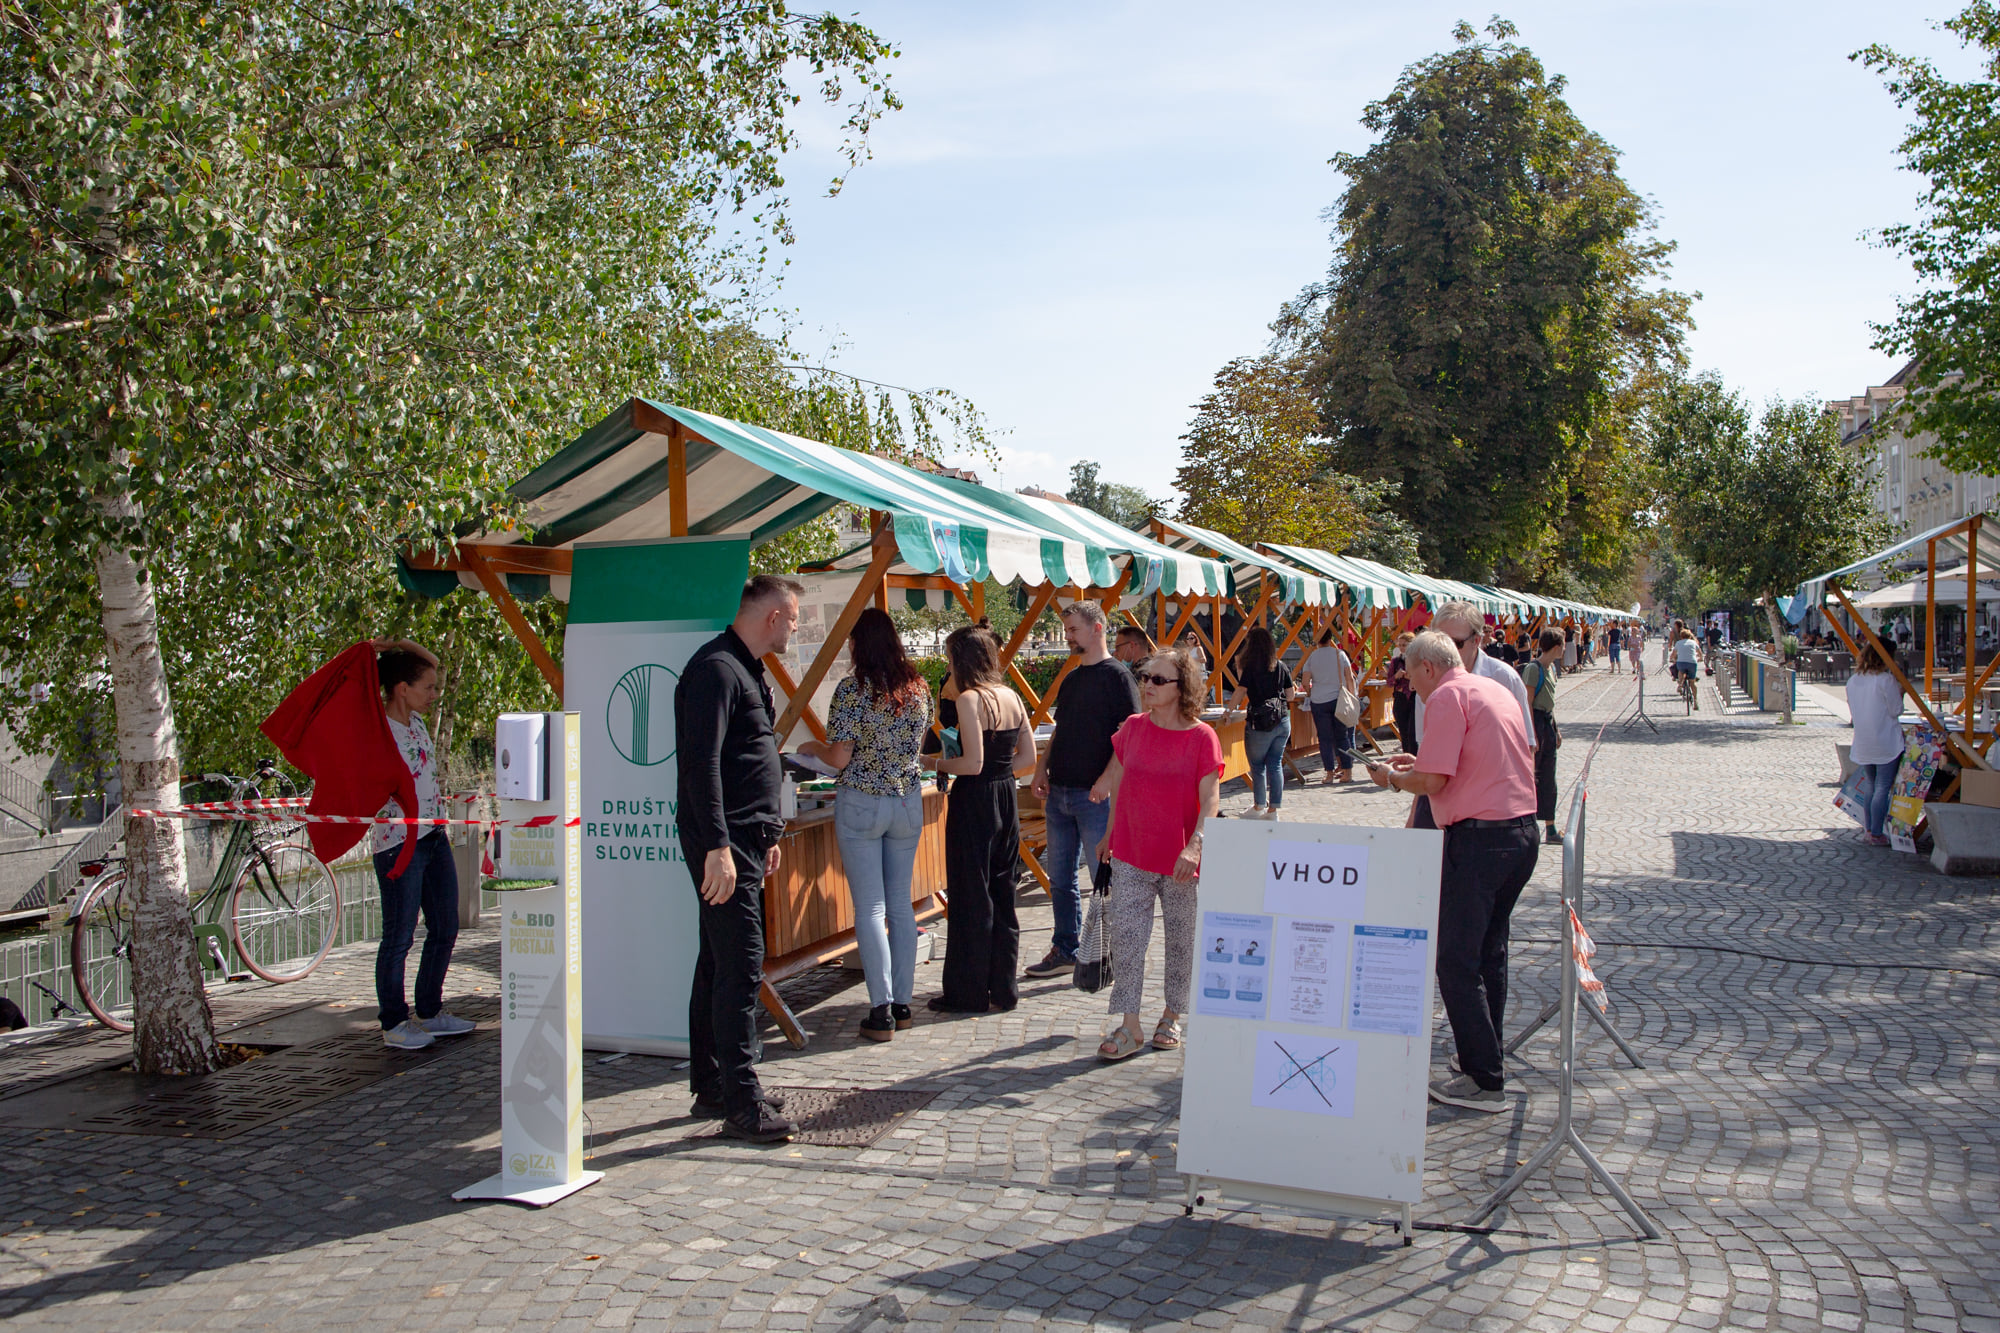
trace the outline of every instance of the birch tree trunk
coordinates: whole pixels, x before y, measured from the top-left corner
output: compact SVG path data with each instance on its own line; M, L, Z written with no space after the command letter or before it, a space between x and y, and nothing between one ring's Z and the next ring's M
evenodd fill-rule
M136 1070L143 1074L202 1074L217 1068L220 1055L191 925L184 844L178 821L127 818L125 832L127 899L133 912L131 958ZM123 550L100 546L95 563L112 682L120 776L127 810L179 805L179 757L171 702L158 636L153 586L142 566ZM112 515L132 509L130 500L113 500L103 506Z

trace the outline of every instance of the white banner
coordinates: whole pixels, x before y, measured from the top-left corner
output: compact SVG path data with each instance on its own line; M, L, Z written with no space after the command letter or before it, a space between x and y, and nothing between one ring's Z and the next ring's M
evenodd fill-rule
M688 1002L698 945L698 905L675 825L677 783L673 697L682 666L718 629L685 629L686 622L573 623L566 631L564 651L566 702L583 720L583 753L581 849L584 866L583 985L585 1044L588 1048L684 1056L688 1053Z

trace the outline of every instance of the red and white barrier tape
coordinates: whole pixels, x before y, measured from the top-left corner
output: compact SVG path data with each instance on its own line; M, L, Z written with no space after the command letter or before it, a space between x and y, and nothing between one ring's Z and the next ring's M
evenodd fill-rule
M580 827L580 817L562 821L560 816L538 816L523 820L495 820L436 817L428 818L357 817L315 814L296 808L268 809L217 808L222 802L209 805L179 807L168 809L127 811L128 817L139 818L295 823L300 822L351 825L387 825L433 827L527 828L548 827L561 823L566 827ZM234 806L248 803L227 803Z

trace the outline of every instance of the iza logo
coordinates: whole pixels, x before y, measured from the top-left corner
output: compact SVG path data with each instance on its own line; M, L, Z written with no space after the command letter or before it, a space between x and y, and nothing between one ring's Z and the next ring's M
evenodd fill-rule
M615 682L607 700L605 721L611 742L622 758L635 765L649 767L673 757L673 693L678 674L657 663L646 663L631 668Z
M555 1174L557 1170L557 1161L554 1154L544 1153L517 1153L511 1156L509 1165L514 1176Z

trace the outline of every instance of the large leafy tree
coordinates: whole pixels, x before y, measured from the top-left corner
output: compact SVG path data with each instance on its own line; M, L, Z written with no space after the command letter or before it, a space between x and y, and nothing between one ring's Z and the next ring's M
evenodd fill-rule
M1336 553L1369 545L1371 552L1407 554L1409 530L1388 507L1396 488L1394 482L1365 482L1334 470L1302 358L1281 351L1231 361L1216 373L1211 390L1198 404L1184 441L1175 487L1181 494L1180 517L1246 544L1267 541L1324 548Z
M1865 464L1842 444L1838 419L1813 400L1772 401L1752 428L1748 404L1711 373L1665 386L1653 400L1643 424L1646 447L1658 475L1664 520L1678 559L1713 574L1715 591L1728 598L1764 598L1773 643L1783 642L1776 599L1790 595L1805 580L1861 557L1887 537L1888 528L1873 506ZM1689 584L1707 596L1702 579L1691 577L1675 594L1685 598Z
M1148 497L1141 488L1125 483L1099 481L1100 466L1096 461L1081 460L1070 465L1071 484L1064 497L1121 525L1135 530L1143 528L1163 503Z
M866 28L834 17L790 14L778 0L516 0L498 7L447 0L331 0L308 8L227 0L126 6L109 0L0 0L0 264L0 396L12 428L0 448L0 536L14 564L32 571L6 635L10 654L62 600L87 597L97 613L123 792L134 806L175 804L181 752L159 620L164 588L188 590L187 618L223 623L199 598L264 602L401 540L433 538L467 515L508 523L501 487L526 453L563 439L635 385L672 381L726 403L731 360L712 336L757 288L765 246L786 237L779 166L800 74L846 113L851 155L889 99L876 67L889 49ZM143 1071L202 1071L218 1059L187 916L184 855L173 825L133 820L126 841L133 896L137 1063Z
M1961 82L1947 78L1930 63L1874 44L1854 57L1883 74L1890 93L1915 117L1900 146L1909 169L1927 179L1916 221L1885 228L1881 238L1910 261L1923 287L1899 301L1896 318L1876 326L1877 348L1917 360L1905 406L1909 431L1935 433L1934 455L1956 469L1992 474L2000 471L2000 292L2000 161L1993 149L2000 136L2000 11L1988 0L1977 0L1943 25L1969 46L1981 49L1984 79Z
M1617 173L1617 151L1583 124L1562 97L1564 83L1514 40L1514 26L1495 18L1483 43L1470 25L1458 25L1456 48L1409 66L1390 95L1368 107L1361 119L1377 140L1365 153L1334 158L1348 185L1333 210L1335 254L1328 278L1286 309L1279 329L1312 349L1310 377L1338 465L1361 476L1400 482L1397 509L1420 530L1427 560L1448 576L1488 579L1501 570L1529 585L1561 553L1576 487L1592 485L1626 446L1612 409L1621 389L1679 359L1690 297L1658 287L1673 246L1654 237L1651 210ZM1616 507L1588 515L1599 524L1616 515Z

